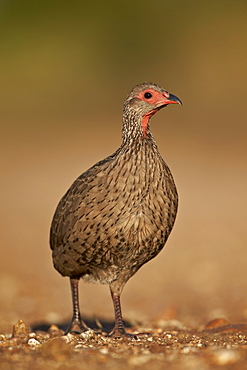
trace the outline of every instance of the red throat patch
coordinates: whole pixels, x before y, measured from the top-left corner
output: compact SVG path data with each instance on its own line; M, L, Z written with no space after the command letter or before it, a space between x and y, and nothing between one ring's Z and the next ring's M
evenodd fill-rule
M142 121L141 123L142 127L143 137L146 137L147 135L147 129L150 118L157 112L157 109L155 109L151 111L146 114L142 117Z

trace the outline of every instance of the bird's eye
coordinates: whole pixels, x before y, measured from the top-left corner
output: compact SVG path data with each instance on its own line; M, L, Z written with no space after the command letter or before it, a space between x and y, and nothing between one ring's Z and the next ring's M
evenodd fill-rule
M144 95L144 96L146 99L150 99L152 96L153 95L149 92L146 92Z

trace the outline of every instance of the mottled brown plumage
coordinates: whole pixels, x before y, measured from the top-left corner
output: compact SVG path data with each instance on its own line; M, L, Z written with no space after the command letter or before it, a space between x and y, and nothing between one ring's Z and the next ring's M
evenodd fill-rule
M120 305L120 295L125 284L137 271L140 267L158 254L164 246L173 226L177 211L178 197L175 185L170 171L160 154L149 128L149 119L158 110L171 103L181 103L179 99L153 83L145 83L134 87L125 101L123 116L123 140L121 146L114 154L99 162L78 177L58 204L51 226L50 243L53 254L54 267L64 276L70 277L73 302L73 318L70 326L67 331L71 331L77 325L81 331L87 329L86 324L81 320L78 299L78 282L80 278L93 283L109 284L114 305L116 321L110 335L115 336L127 335L123 324Z

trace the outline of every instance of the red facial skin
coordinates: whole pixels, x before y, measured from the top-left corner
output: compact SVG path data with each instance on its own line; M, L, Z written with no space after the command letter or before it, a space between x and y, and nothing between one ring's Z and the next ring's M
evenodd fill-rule
M169 93L165 91L161 93L153 89L146 89L138 94L136 97L140 100L142 100L152 105L153 105L157 106L142 117L142 126L143 136L146 137L147 135L147 129L148 123L151 117L160 109L165 106L169 104L180 104L176 101L172 100L169 99L170 94ZM151 94L151 97L145 97L145 93L146 95L147 93Z

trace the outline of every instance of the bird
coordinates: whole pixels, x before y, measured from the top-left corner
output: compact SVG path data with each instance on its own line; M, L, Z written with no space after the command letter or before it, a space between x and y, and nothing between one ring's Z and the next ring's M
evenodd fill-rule
M126 331L121 310L120 296L127 281L146 263L158 255L163 248L173 227L176 217L178 205L178 194L171 171L161 156L154 138L150 130L150 119L156 112L170 104L182 104L180 99L166 90L153 83L144 82L135 86L127 96L123 109L122 132L122 142L119 148L111 155L95 164L77 178L59 202L52 221L50 231L50 243L54 268L63 276L69 277L72 295L73 315L71 322L65 334L75 331L81 333L90 329L81 318L79 303L79 280L82 279L86 282L109 285L115 316L115 325L108 335L113 338L134 336Z

